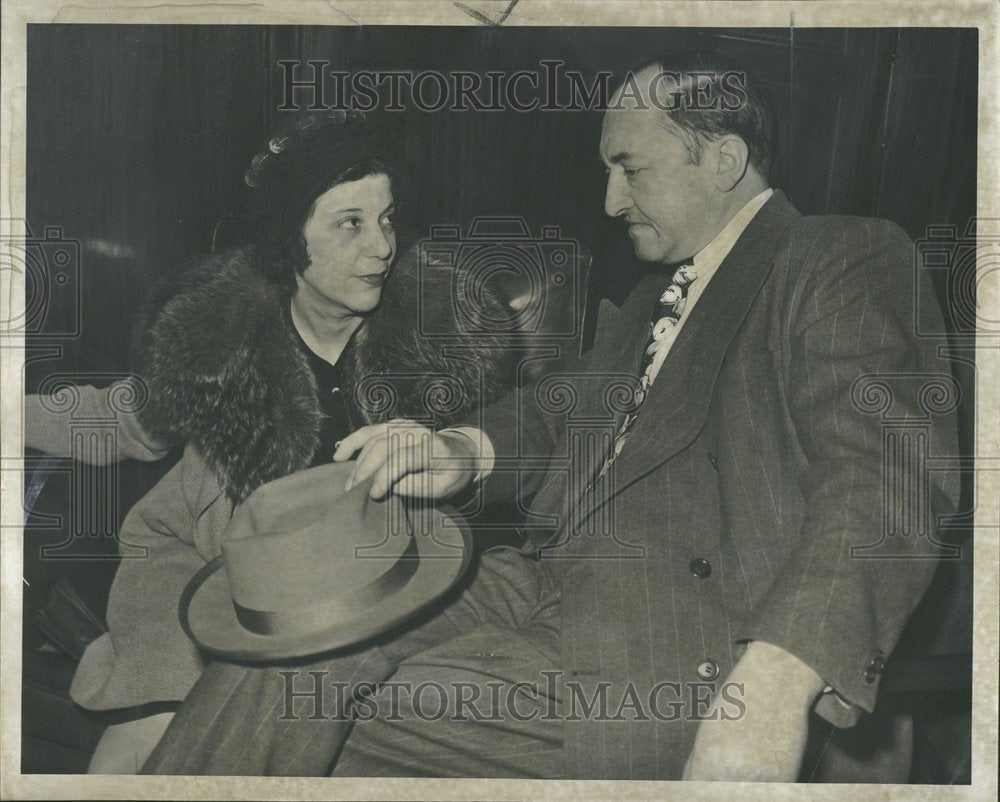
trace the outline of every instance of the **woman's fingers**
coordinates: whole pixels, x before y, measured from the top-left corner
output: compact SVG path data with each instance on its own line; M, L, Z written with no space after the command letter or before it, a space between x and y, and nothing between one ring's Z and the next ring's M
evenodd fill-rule
M370 496L374 499L384 498L393 487L405 476L427 478L426 474L429 464L427 444L429 437L412 438L403 436L397 442L390 444L389 457L377 470L370 491Z
M424 440L431 435L431 431L421 425L403 420L394 420L376 427L366 427L369 431L358 455L356 464L351 476L345 486L345 490L367 480L378 472L385 465L395 463L398 459L397 452L407 444ZM357 446L357 442L347 446ZM341 448L345 447L342 441Z
M333 456L333 461L340 462L348 460L371 439L383 433L388 424L375 424L361 427L337 443Z
M370 496L375 499L384 498L391 491L404 495L422 497L441 497L447 495L471 475L469 465L463 464L461 458L469 456L454 442L419 424L401 419L395 419L386 423L362 427L340 442L334 455L335 461L344 461L357 454L355 466L345 486L345 491L371 479Z
M472 479L474 464L461 438L457 440L427 431L422 437L406 439L399 448L392 450L390 459L380 470L373 483L371 491L372 498L383 498L390 490L397 495L422 498L446 498L464 486Z

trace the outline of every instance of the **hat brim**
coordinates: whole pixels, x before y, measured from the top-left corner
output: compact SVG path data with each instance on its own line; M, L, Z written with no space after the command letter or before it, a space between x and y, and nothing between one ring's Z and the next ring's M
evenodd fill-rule
M180 618L184 630L200 647L213 654L235 660L259 661L303 657L352 646L384 632L416 614L451 588L464 573L471 558L471 534L463 519L449 508L440 508L438 512L446 517L452 526L436 527L432 536L417 537L418 567L404 586L371 607L361 616L312 632L293 636L263 635L247 630L237 618L222 557L217 558L201 569L188 584L180 599Z

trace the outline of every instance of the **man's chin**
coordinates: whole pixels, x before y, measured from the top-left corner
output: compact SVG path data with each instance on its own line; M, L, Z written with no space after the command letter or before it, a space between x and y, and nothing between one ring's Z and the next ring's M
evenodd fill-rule
M647 262L660 262L665 261L665 255L661 246L657 243L641 237L631 236L634 252L638 259Z
M663 247L653 229L644 224L634 224L629 226L628 233L629 238L632 242L632 248L638 258L645 262L660 262L663 258Z

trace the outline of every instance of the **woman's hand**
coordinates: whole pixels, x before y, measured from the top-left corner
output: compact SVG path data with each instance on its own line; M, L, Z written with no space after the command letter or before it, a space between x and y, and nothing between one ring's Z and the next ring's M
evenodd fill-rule
M411 421L396 418L386 423L362 427L339 442L333 457L334 462L348 461L358 451L357 463L344 490L375 476L370 492L372 499L383 499L391 490L398 495L425 498L448 498L469 484L479 471L479 455L477 445L473 439L459 432L437 432Z

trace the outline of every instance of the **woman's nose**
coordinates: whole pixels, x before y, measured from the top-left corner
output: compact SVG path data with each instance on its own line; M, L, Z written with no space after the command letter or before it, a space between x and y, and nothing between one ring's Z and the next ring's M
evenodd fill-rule
M395 247L395 235L392 231L387 231L381 226L375 226L369 237L369 253L376 258L383 260L387 260L393 255Z

